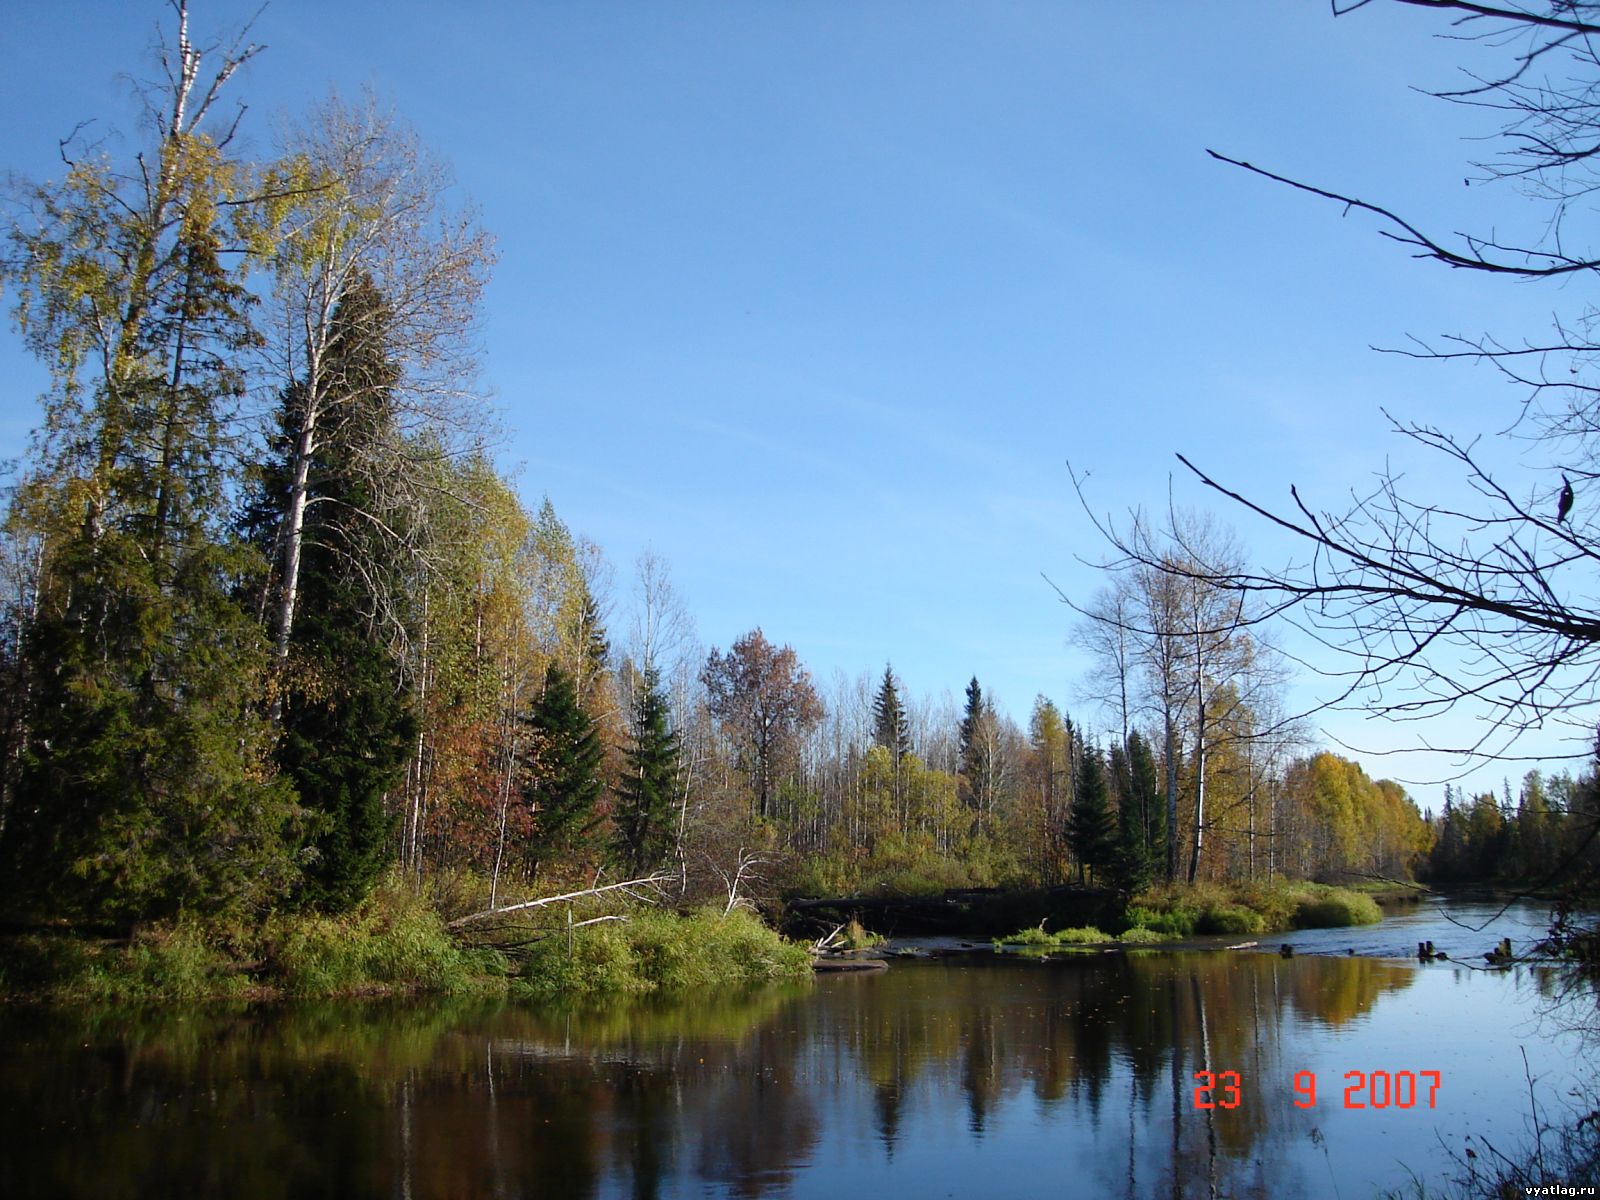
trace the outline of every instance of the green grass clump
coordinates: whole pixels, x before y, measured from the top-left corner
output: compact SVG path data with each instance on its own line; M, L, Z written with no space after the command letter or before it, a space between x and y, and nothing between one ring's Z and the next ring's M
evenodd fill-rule
M1141 926L1134 926L1125 931L1118 940L1125 943L1139 945L1145 945L1159 943L1168 940L1167 936L1152 929Z
M1083 945L1109 942L1115 940L1094 926L1063 929L1052 934L1044 931L1042 927L1029 927L1005 938L993 939L996 947L1006 946L1039 949L1075 945Z
M1316 883L1290 882L1281 877L1230 884L1162 885L1144 891L1124 912L1126 924L1181 938L1195 933L1251 936L1291 928L1340 926L1377 923L1383 914L1369 895Z
M7 940L0 970L0 996L57 1003L133 1003L149 1001L182 1001L239 994L248 982L231 968L229 956L209 939L203 928L185 922L170 926L152 927L123 943L62 936L38 935Z
M1246 935L1263 933L1267 926L1261 914L1239 905L1216 905L1203 910L1196 925L1196 932L1207 934Z
M574 932L569 946L567 934L558 931L540 941L528 956L516 980L516 990L531 999L547 1001L739 988L779 979L808 978L811 958L805 946L786 941L751 914L738 910L725 914L705 909L688 917L656 912L635 913L626 920L585 927Z
M1102 943L1114 940L1097 928L1092 926L1061 929L1055 936L1056 945L1078 945Z
M839 944L840 948L846 950L865 950L881 945L888 941L886 937L868 930L856 919L852 918L845 926Z
M1049 947L1057 944L1055 935L1045 932L1042 926L1025 928L1007 937L993 939L994 946L1030 946Z
M1191 936L1194 932L1200 916L1199 910L1191 906L1175 903L1172 907L1163 909L1138 905L1130 906L1126 912L1126 919L1131 926L1142 927L1173 938L1183 938Z
M1370 896L1335 887L1301 904L1296 912L1296 924L1303 928L1321 928L1371 924L1380 922L1383 916L1375 901Z
M493 953L463 950L444 928L442 919L428 901L401 885L383 886L354 912L340 917L299 916L279 919L268 927L269 957L268 978L294 996L325 996L401 989L451 993L469 988L485 975L497 974Z

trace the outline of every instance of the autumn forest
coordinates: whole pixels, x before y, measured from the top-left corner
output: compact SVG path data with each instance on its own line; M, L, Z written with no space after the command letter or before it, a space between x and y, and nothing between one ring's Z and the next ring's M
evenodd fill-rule
M53 376L30 452L13 473L0 552L0 853L10 913L123 927L162 918L354 909L382 878L482 880L492 898L657 875L686 900L1089 882L1128 894L1160 880L1538 877L1565 852L1567 807L1585 783L1533 774L1500 796L1430 799L1427 819L1401 787L1315 746L1285 712L1286 667L1229 592L1156 570L1109 571L1099 596L1075 598L1063 626L1095 667L1020 718L996 709L977 662L943 702L906 695L891 663L864 663L858 676L821 683L759 613L728 647L702 647L664 560L615 565L532 488L520 491L493 456L494 427L475 385L474 324L495 252L426 146L375 102L310 106L265 159L235 152L235 69L257 51L246 42L199 51L182 24L160 52L166 81L145 94L150 131L136 154L114 159L82 139L66 144L61 177L27 185L12 213L0 270L16 331Z

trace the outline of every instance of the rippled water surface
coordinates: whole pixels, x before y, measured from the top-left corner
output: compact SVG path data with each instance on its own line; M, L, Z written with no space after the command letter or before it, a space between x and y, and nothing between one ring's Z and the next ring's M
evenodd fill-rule
M1326 955L1230 952L898 963L881 975L823 977L813 986L738 999L561 1015L502 1005L355 1003L281 1006L224 1013L49 1015L8 1012L0 1020L0 1195L19 1196L459 1197L800 1196L806 1197L1363 1196L1452 1170L1451 1156L1486 1139L1507 1147L1524 1135L1531 1071L1538 1097L1557 1109L1562 1091L1595 1073L1578 1055L1579 1040L1543 1015L1555 985L1549 973L1351 956L1330 944ZM1414 925L1360 933L1404 952L1428 937L1461 956L1504 935L1498 927L1447 941ZM1238 1107L1197 1109L1194 1071L1238 1072ZM1315 1105L1298 1108L1295 1084L1298 1072L1315 1074ZM1346 1072L1366 1072L1369 1085L1348 1095L1367 1107L1346 1108ZM1477 923L1494 910L1469 908L1454 914ZM1416 1102L1404 1100L1407 1072L1417 1075ZM1539 914L1525 909L1509 918L1537 926ZM1389 1103L1374 1108L1374 1071ZM1228 1076L1211 1098L1232 1099ZM1443 920L1422 909L1404 921Z

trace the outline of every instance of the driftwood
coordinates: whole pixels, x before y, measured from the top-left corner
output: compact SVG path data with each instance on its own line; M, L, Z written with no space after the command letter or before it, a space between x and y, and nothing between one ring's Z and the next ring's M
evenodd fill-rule
M823 973L868 972L886 970L888 965L882 958L843 958L821 957L814 959L812 965L814 972Z
M459 918L447 923L446 928L455 929L479 920L552 904L570 901L607 892L657 885L670 881L671 876L657 874L651 876L548 897L544 897L515 904L491 908Z

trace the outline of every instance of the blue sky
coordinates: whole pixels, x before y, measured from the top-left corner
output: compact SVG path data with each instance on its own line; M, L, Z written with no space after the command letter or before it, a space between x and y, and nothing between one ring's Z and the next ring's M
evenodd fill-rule
M1207 147L1427 217L1433 229L1514 227L1529 215L1506 189L1462 187L1470 137L1494 126L1413 89L1455 83L1463 47L1433 38L1438 22L1378 5L1335 21L1323 0L1113 3L461 3L271 0L254 32L268 47L232 87L250 106L244 131L265 151L276 120L335 87L348 98L369 87L412 123L480 208L501 256L485 308L482 381L504 416L500 457L532 504L546 493L569 524L605 548L624 592L634 557L648 547L666 559L705 644L723 646L753 625L794 646L819 680L894 665L912 694L959 692L973 674L1019 722L1041 691L1072 710L1085 664L1067 642L1072 620L1041 575L1086 600L1104 549L1072 491L1066 463L1087 471L1095 510L1211 502L1176 472L1179 450L1238 487L1276 503L1293 483L1330 506L1408 448L1386 431L1380 409L1468 434L1505 428L1518 398L1485 371L1417 364L1370 351L1414 333L1542 333L1574 295L1447 272L1411 261L1364 220L1209 160ZM55 142L86 117L133 129L123 72L149 73L146 48L167 7L154 1L12 0L0 29L0 165L37 178L56 173ZM44 377L8 337L0 346L0 455L22 449ZM255 1L194 0L197 41L251 15ZM1387 747L1404 735L1351 717L1327 718L1333 736ZM1237 512L1218 513L1269 561L1287 553ZM1445 773L1425 760L1367 759L1373 772L1418 778Z

